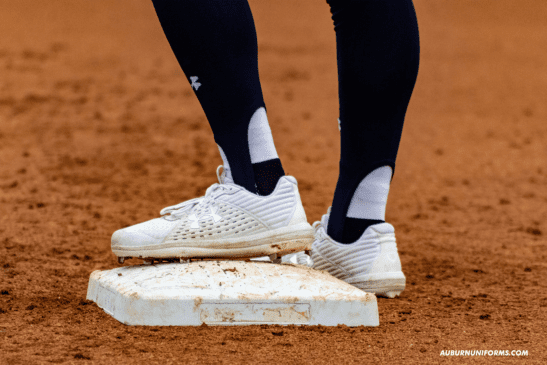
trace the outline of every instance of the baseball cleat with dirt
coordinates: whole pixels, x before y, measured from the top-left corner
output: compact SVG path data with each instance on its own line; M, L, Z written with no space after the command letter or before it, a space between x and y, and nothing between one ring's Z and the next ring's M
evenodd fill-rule
M269 196L261 196L252 193L233 183L225 181L225 174L219 174L220 166L217 172L219 181L208 188L205 195L164 209L160 212L161 217L116 231L112 236L111 247L114 254L123 262L123 258L131 257L144 259L148 262L166 259L188 260L193 259L245 259L255 257L274 255L281 257L291 253L310 249L314 238L313 228L307 221L298 190L296 178L289 176L284 176L280 178L274 191Z
M328 213L323 216L321 222L314 222L315 234L315 240L312 246L311 256L314 269L325 270L335 277L367 292L374 293L378 296L393 298L399 295L404 290L406 279L402 271L400 259L398 253L393 226L388 223L381 223L369 226L356 242L349 244L343 244L335 241L326 233L330 211L330 207Z

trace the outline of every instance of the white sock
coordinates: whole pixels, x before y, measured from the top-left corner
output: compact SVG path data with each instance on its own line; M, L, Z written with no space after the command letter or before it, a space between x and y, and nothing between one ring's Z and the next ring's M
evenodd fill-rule
M252 164L279 158L278 157L267 117L264 107L259 107L251 117L248 129L248 139L250 156ZM223 162L224 170L226 174L226 181L233 183L233 179L228 161L226 156L219 144L218 146Z
M366 219L381 220L385 220L385 212L392 174L392 170L390 166L383 166L372 171L364 178L358 186L353 196L346 216L350 218Z
M264 107L260 107L255 112L251 118L248 130L248 139L251 162L252 164L279 158L274 144L273 138Z

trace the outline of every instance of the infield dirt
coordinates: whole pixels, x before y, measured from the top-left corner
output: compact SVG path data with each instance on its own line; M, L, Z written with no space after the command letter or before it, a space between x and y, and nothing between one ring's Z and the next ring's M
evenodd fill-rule
M526 363L546 363L547 291L547 102L547 2L541 0L455 1L415 0L421 39L420 73L407 115L386 217L395 226L407 287L399 299L378 299L381 325L377 328L252 326L246 327L130 327L119 323L85 298L90 272L118 265L110 249L110 235L117 229L156 217L161 208L201 195L216 180L215 169L221 162L209 125L163 34L150 0L75 1L2 0L0 20L0 347L0 364L24 364L54 362L134 363L140 360L155 363L366 363L501 362L501 358L440 357L441 350L527 350ZM296 177L310 223L320 219L330 205L337 177L339 152L337 82L334 33L328 6L324 1L255 0L251 2L258 33L260 73L272 131L286 172Z

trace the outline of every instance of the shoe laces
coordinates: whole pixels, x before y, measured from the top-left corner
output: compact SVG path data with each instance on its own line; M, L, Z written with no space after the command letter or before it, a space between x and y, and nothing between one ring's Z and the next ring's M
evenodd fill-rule
M215 183L208 188L204 196L196 198L171 206L164 208L160 211L160 215L167 220L174 220L179 219L186 214L192 211L198 207L205 209L215 204L217 197L228 191L229 192L236 190L237 188L235 184L225 183L226 174L222 165L218 166L216 173L219 183ZM218 173L222 167L222 173Z

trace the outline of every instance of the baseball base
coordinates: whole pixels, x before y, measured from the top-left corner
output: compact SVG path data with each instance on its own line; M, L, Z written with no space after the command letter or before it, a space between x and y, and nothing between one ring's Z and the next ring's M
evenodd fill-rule
M313 325L336 326L340 324L350 326L379 326L379 319L376 297L333 277L327 273L298 265L261 262L227 261L197 261L188 263L168 263L149 265L126 266L104 271L94 271L91 275L88 288L87 297L120 322L130 325L166 326L237 325L276 324L283 325Z

